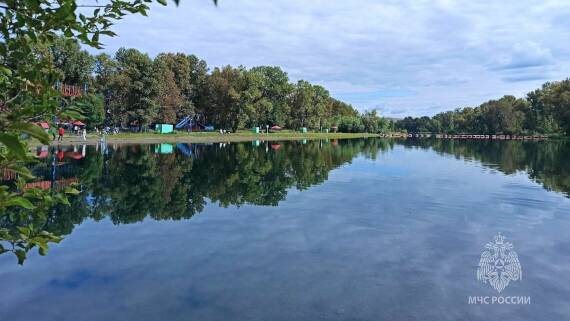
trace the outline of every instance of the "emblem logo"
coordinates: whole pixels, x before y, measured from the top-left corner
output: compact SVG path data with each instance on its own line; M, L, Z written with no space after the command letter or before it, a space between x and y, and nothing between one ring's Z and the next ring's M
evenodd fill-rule
M494 242L490 242L485 245L485 249L481 255L477 271L477 280L486 284L488 282L499 293L507 287L511 281L517 281L522 279L522 269L517 254L513 249L512 243L505 241L505 237L499 233L499 234L494 237Z

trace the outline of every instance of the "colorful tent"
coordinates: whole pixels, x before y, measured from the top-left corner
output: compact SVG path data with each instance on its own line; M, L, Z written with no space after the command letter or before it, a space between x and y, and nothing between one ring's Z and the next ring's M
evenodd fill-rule
M84 126L86 125L82 122L78 120L75 121L71 124L78 126Z
M37 122L39 123L34 123L37 125L43 128L44 129L49 129L49 124L46 122Z
M272 130L282 130L282 127L275 125L270 128Z

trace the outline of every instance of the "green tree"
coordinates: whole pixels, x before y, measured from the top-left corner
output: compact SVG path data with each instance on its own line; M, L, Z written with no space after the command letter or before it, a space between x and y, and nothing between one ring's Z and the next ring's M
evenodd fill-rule
M70 103L73 104L73 108L79 112L90 130L96 127L101 127L104 125L105 115L104 103L104 99L102 95L94 94L90 94L75 99Z
M195 115L193 99L194 93L194 87L192 83L192 66L191 61L186 55L179 53L175 54L167 53L161 53L154 60L157 76L156 78L159 79L159 104L161 104L161 109L167 108L172 110L174 117L167 122L171 123L188 115ZM168 105L163 106L164 102Z
M0 231L0 239L8 240L13 246L9 251L15 252L20 264L24 262L26 252L36 246L40 248L40 254L45 254L48 242L57 240L57 236L37 228L42 225L36 223L46 220L46 209L56 203L65 203L66 199L60 196L54 197L44 191L22 188L23 180L32 177L23 165L31 160L26 151L26 143L21 139L23 133L33 136L45 144L49 143L47 133L29 122L50 119L54 116L70 116L69 110L61 109L60 97L54 86L61 76L61 72L54 67L52 58L38 53L38 48L56 48L60 34L71 40L77 40L86 45L101 48L100 35L114 36L110 29L114 21L130 13L146 14L152 0L111 0L105 5L97 6L90 15L79 11L76 1L64 0L51 1L43 0L5 0L0 6L0 32L2 39L0 43L0 152L0 168L5 171L17 173L20 177L19 186L0 184L0 220L10 219L12 228L2 227ZM81 69L70 69L65 63L59 68L65 68L64 72L65 80L80 82L84 74ZM0 247L0 254L8 249ZM82 61L83 54L79 54L78 59ZM158 0L159 3L166 4L164 0Z
M156 102L158 105L158 110L156 118L153 120L159 123L175 123L179 116L188 114L191 108L184 108L188 107L175 80L175 73L170 69L163 66L156 66L157 70L156 72L157 86L157 93Z
M109 85L110 97L108 108L111 113L111 117L115 125L124 126L136 126L141 130L155 119L159 110L159 106L157 102L157 98L159 90L159 82L156 78L153 62L147 55L142 53L135 49L128 49L122 48L117 51L116 56L118 67L118 72L113 75Z
M260 78L260 85L261 97L266 98L265 106L260 111L259 123L273 125L284 125L289 114L290 108L288 98L294 88L289 82L288 74L278 67L267 66L253 67L250 71Z
M242 67L234 68L230 66L226 66L222 68L215 68L208 79L208 101L209 107L206 111L208 119L221 128L229 128L234 131L245 126L249 119L250 111L246 110L248 100L249 97L242 95L247 87L246 70Z
M81 86L87 85L91 83L91 77L95 62L95 60L86 50L82 50L77 40L61 36L55 38L53 42L49 44L47 51L48 59L52 61L53 67L62 72L62 76L61 81L67 84Z
M321 126L322 118L329 116L327 108L330 97L328 91L321 86L315 86L304 80L299 80L295 86L290 96L290 109L291 107L289 123L291 127L296 128L304 127L313 128L320 128Z
M192 104L197 114L205 115L208 107L208 99L207 95L208 91L208 67L206 62L193 55L187 55L186 58L189 63L190 69L190 85L191 91L187 98Z
M547 123L550 121L549 117L556 120L560 128L568 135L570 135L570 78L563 81L545 84L542 89L542 92L539 97L540 103L543 107L544 113L543 120Z

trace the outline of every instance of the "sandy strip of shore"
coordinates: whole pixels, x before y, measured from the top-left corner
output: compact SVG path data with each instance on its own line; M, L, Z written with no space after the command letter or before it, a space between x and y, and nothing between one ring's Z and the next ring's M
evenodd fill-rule
M213 143L236 142L245 142L257 140L270 141L301 140L305 139L309 140L328 139L348 139L374 137L378 137L378 134L342 133L312 133L305 135L292 135L268 134L250 135L236 134L214 135L197 135L193 134L183 135L160 135L152 134L147 136L143 135L135 135L131 136L119 135L109 135L104 138L107 143L118 144L145 144L168 143ZM89 135L85 141L79 136L65 136L61 142L56 140L51 142L51 146L64 145L96 145L101 141L101 137ZM30 147L40 146L40 142L34 141L29 144Z

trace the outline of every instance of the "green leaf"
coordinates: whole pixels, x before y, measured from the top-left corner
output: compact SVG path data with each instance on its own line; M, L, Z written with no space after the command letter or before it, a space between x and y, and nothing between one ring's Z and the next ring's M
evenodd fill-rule
M16 206L21 207L27 209L33 209L34 207L32 203L27 199L23 197L17 196L16 197L12 197L5 201L4 206L7 207L11 207Z
M164 6L168 5L167 4L167 1L165 0L157 0L157 2Z
M5 166L5 170L16 173L17 174L24 178L30 179L34 177L28 168L21 166L12 164Z
M66 196L63 194L57 194L54 198L59 204L66 205L70 205L70 203Z
M18 259L18 263L19 265L23 265L24 260L25 262L26 256L26 252L20 249L15 251L15 255L16 255Z
M43 256L45 256L47 253L49 248L46 240L40 240L36 242L39 248L39 254Z
M99 32L95 32L92 37L91 41L95 43L98 43L99 41Z
M103 30L105 31L101 31L100 33L105 35L113 37L116 36L116 33L113 32L109 30Z
M17 229L22 235L29 236L30 234L30 228L21 226L17 227Z
M12 75L12 71L10 69L3 66L0 66L0 72L1 72L9 76Z
M80 194L80 191L74 188L66 188L65 191L66 194L76 195Z
M13 135L7 134L2 133L1 135L0 133L0 143L4 144L12 154L16 157L20 159L25 159L26 157L26 152L23 146L19 140L18 139L18 138Z
M31 136L37 139L43 144L44 144L48 145L50 141L49 136L45 131L44 129L37 125L29 123L25 123L19 122L21 123L15 123L8 127L14 130L29 134Z

